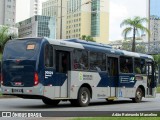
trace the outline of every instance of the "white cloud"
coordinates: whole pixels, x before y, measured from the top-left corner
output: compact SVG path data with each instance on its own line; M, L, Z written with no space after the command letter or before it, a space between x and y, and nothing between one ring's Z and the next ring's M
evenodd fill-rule
M147 6L146 4L146 0L110 0L110 27L109 25L110 29L110 40L115 40L122 39L122 38L121 34L123 29L121 27L120 29L120 24L123 20L127 18L131 18L135 16L137 16L146 17L147 13L146 6Z

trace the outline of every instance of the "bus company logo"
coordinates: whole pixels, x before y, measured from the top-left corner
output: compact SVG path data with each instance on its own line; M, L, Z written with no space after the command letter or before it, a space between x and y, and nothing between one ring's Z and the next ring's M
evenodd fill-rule
M135 78L136 77L131 77L130 80L130 82L134 82Z
M79 81L83 81L83 73L81 71L79 74Z

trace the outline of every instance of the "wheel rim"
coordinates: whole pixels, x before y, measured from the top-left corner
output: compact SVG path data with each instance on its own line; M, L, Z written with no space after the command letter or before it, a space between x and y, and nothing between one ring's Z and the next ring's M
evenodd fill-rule
M142 96L142 93L139 91L137 91L136 95L137 99L141 100Z
M81 100L83 103L87 103L89 98L88 97L88 93L85 91L83 91L81 95Z

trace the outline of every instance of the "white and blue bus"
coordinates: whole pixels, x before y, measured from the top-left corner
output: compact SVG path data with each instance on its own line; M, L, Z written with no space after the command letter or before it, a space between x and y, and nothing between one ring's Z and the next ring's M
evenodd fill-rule
M57 105L61 100L65 101L69 100L72 105L81 106L88 106L90 102L90 99L105 99L108 101L112 101L119 98L128 98L138 103L142 100L142 97L155 97L156 92L156 82L154 61L152 56L138 53L115 49L108 45L104 45L100 44L76 39L64 40L54 40L46 38L22 38L24 39L11 40L5 45L2 62L2 93L5 95L11 95L23 98L34 99L42 99L43 102L48 105Z

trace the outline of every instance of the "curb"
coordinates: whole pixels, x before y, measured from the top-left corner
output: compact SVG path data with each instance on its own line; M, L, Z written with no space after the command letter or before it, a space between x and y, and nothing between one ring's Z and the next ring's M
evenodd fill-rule
M8 95L2 95L1 94L0 99L11 98L17 98L19 97Z

